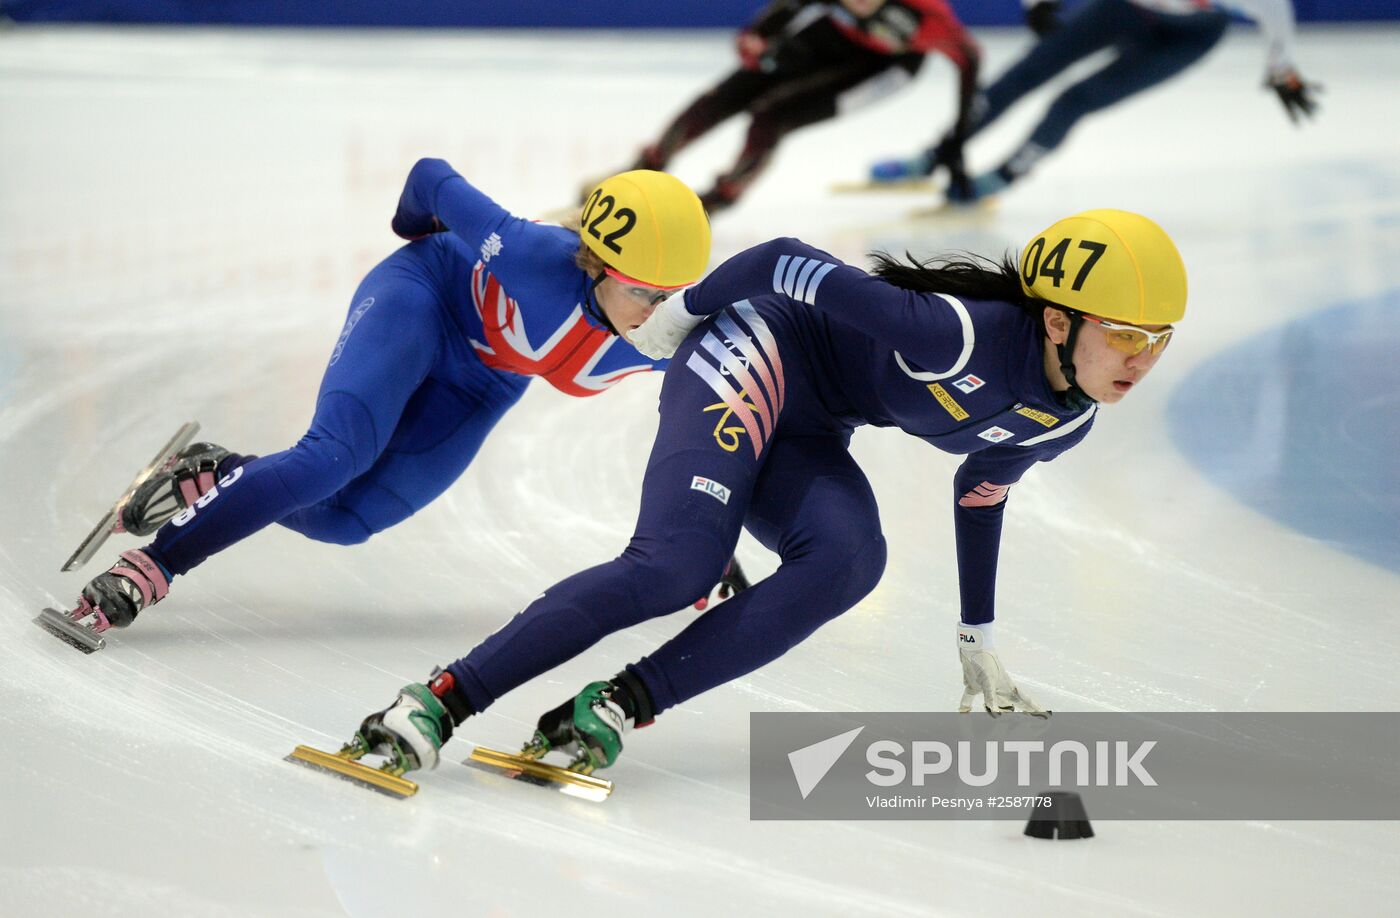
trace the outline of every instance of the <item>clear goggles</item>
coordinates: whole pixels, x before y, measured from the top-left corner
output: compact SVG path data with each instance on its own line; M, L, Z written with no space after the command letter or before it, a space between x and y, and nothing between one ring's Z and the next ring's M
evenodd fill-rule
M1083 320L1097 325L1103 329L1108 344L1116 350L1129 355L1137 355L1148 349L1152 355L1160 354L1167 346L1174 332L1172 325L1155 332L1132 325L1119 323L1087 314L1080 314Z
M610 267L605 267L604 272L606 276L610 277L624 286L630 296L651 306L656 306L670 297L674 293L688 284L669 288L660 288L642 283Z

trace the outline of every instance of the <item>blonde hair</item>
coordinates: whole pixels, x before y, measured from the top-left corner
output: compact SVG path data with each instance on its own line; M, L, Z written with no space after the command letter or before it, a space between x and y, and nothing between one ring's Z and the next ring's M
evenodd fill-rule
M591 278L595 278L605 271L607 264L583 242L581 234L581 210L559 223L564 228L580 235L579 245L574 256L574 263Z

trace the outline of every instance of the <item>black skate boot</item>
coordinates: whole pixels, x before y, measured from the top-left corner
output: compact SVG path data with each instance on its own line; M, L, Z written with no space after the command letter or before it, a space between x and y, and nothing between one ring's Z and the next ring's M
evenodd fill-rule
M534 736L522 749L522 756L538 760L553 749L573 755L568 770L586 775L615 763L623 748L622 735L634 726L645 726L653 721L652 702L646 687L631 673L624 671L611 681L590 683L576 696L541 717Z
M144 551L130 550L122 553L118 562L109 570L90 581L83 590L75 607L69 610L45 608L33 622L82 652L90 654L105 647L104 632L114 627L125 627L133 621L141 610L165 597L169 587L169 577L159 564Z
M140 485L130 499L122 506L118 524L121 530L139 536L150 536L177 514L214 489L217 483L220 463L233 454L213 443L194 443L177 453L163 470L157 472Z
M131 550L122 553L118 562L106 572L97 576L84 588L77 607L68 614L77 622L91 614L94 618L90 630L98 634L113 627L121 628L130 625L143 609L163 599L168 594L169 580L162 568L142 550Z

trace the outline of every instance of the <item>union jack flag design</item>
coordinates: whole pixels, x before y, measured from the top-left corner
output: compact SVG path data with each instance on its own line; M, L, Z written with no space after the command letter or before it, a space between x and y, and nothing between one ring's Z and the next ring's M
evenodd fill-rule
M485 365L523 375L540 377L565 394L577 397L595 396L631 374L653 370L653 366L622 341L607 331L590 325L578 303L564 320L552 329L531 326L516 300L508 296L498 280L487 271L483 263L478 262L473 269L471 292L473 304L482 322L484 341L470 340ZM529 331L534 331L536 339L547 330L547 338L537 346L531 342Z

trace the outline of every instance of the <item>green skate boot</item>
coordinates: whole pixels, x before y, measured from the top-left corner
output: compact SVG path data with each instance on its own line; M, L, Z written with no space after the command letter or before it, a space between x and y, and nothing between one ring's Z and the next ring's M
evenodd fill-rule
M554 749L572 756L568 770L587 775L615 763L623 748L622 736L635 726L645 726L653 720L651 698L641 681L626 670L610 681L590 683L577 695L541 717L533 737L522 749L522 756L538 760Z
M453 721L446 708L427 685L415 683L404 687L390 706L365 718L353 738L338 753L341 757L357 760L370 753L382 755L388 760L380 770L399 777L408 771L436 768L439 760L439 750L453 734Z

